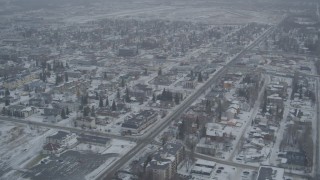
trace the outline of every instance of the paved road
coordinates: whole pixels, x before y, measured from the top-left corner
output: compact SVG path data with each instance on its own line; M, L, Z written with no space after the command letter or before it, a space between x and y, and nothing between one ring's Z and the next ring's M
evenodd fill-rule
M317 129L316 134L317 132L316 138L317 136L316 143L316 147L315 157L314 167L315 165L314 172L315 180L319 180L320 178L320 149L319 138L320 132L319 134L320 128L320 124L319 120L320 116L320 107L319 102L320 98L319 83L319 78L317 78L316 83L316 100L317 110L317 114L316 118L317 118L316 122Z
M0 116L0 121L5 121L18 123L32 125L43 127L51 128L55 129L68 131L81 134L81 133L86 134L92 135L105 137L117 139L132 141L137 141L137 138L132 137L120 136L103 132L99 132L90 130L78 129L74 127L68 127L60 125L46 123L40 122L31 121L27 120L10 117L4 116Z
M226 65L219 70L209 79L204 83L202 87L201 87L191 95L176 108L175 111L168 115L163 121L163 123L158 126L148 133L147 134L145 140L139 141L135 147L121 158L110 168L100 175L98 179L104 179L108 180L112 178L116 171L119 169L147 145L151 143L155 137L175 119L181 115L190 105L215 82L222 74L226 72L227 68L231 65L233 65L238 58L242 57L246 52L254 47L267 37L271 33L272 33L276 26L272 26L267 30L259 37L252 43L245 48L237 55L233 57L230 61L226 63ZM228 163L233 164L233 162L225 162Z

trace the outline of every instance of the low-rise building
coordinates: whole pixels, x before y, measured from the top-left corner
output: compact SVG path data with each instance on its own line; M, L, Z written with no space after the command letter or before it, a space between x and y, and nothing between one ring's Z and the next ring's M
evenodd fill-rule
M103 137L87 135L81 134L77 139L80 143L89 144L99 146L106 147L110 145L111 139Z
M286 179L284 177L284 169L280 168L273 167L269 166L261 166L259 169L257 178L255 179L258 180L282 180Z
M96 121L94 117L79 117L75 119L74 122L75 126L78 127L94 128L96 128Z
M127 118L122 125L122 132L130 132L134 134L139 133L144 129L157 120L158 114L156 111L151 109L152 110L143 110L141 111L137 114L135 114Z

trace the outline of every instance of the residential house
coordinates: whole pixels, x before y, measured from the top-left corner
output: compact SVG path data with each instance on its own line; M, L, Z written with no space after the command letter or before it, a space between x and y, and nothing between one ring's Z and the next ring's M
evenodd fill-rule
M81 127L85 128L84 127L92 129L90 128L96 128L96 119L93 117L79 117L74 120L75 127Z

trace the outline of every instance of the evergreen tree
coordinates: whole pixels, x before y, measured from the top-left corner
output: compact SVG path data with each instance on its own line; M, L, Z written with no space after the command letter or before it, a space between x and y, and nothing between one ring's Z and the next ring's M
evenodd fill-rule
M10 92L8 88L5 90L5 95L6 97L10 96Z
M95 110L94 106L92 106L91 111L91 116L94 117L95 117Z
M222 110L223 112L221 100L219 98L218 103L217 111L218 115L218 119L220 122L222 115Z
M175 102L175 104L180 104L180 98L178 93L176 93L174 98Z
M116 111L117 109L115 101L113 99L112 108L111 107L112 111Z
M267 111L267 94L265 90L264 95L263 103L262 110L262 114L264 115Z
M121 78L121 87L125 87L125 82L124 78Z
M198 116L197 115L196 121L197 129L201 128L200 127L200 121Z
M120 99L121 97L120 90L118 88L117 93L117 98Z
M10 105L10 101L7 97L5 100L5 106L9 106Z
M130 97L130 93L128 88L126 88L125 101L127 102L131 102Z
M100 108L103 107L103 100L100 96L99 102L99 106Z
M200 71L198 74L198 82L203 82L202 73Z
M90 112L90 109L87 105L83 110L83 115L84 117L88 116Z
M66 109L66 115L69 115L70 113L68 106Z
M108 96L107 96L105 104L105 106L109 106L109 103Z
M62 119L66 119L66 114L65 109L62 109L61 113L61 117Z
M152 100L155 104L156 101L156 97L155 94L153 94L152 99Z
M161 76L162 74L162 68L160 67L158 71L158 76Z
M68 82L68 73L65 73L65 82Z

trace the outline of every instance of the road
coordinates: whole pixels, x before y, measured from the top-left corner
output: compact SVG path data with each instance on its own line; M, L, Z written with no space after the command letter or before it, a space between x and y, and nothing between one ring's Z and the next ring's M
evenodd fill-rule
M271 33L272 33L276 26L272 26L253 42L242 50L241 52L236 55L229 61L220 69L216 71L214 75L210 78L197 90L184 101L171 113L163 120L163 123L158 125L154 130L149 132L144 140L139 141L135 147L113 164L111 168L108 169L97 178L99 179L112 179L117 170L119 169L126 163L143 149L147 145L151 143L155 137L159 134L173 121L178 117L203 93L224 73L225 73L228 67L234 64L236 60L244 55L248 51L254 47L267 37ZM229 162L228 163L237 165L235 164L237 163Z
M252 122L257 115L259 111L261 102L262 100L263 95L265 91L266 86L269 84L270 80L270 76L266 75L267 76L262 78L264 78L264 83L262 88L261 86L261 88L254 106L252 113L250 117L247 121L245 125L245 128L242 130L241 135L236 138L237 143L235 148L233 148L233 150L229 158L228 157L228 161L232 161L235 156L235 152L236 154L240 148L243 148L239 146L241 145L240 140L241 142L244 138L245 133Z
M80 134L85 134L99 136L111 138L124 140L131 141L137 141L137 138L132 137L120 136L103 132L94 131L90 130L79 129L74 127L69 127L58 125L40 122L31 121L27 120L10 117L4 116L0 116L0 121L14 122L17 123L32 125L42 127L52 128L55 129L68 131Z
M20 119L8 117L0 116L0 121L7 121L45 127L69 131L77 133L82 133L112 138L133 141L137 142L137 145L126 154L113 164L112 167L107 169L96 178L99 179L111 179L117 170L119 169L147 145L151 143L154 139L159 134L173 121L177 118L196 100L222 75L226 72L227 68L235 64L235 61L258 44L268 36L274 30L276 26L272 26L253 42L246 47L239 53L233 57L230 61L226 62L225 66L215 72L213 76L211 77L198 89L186 99L172 112L164 119L163 118L163 123L160 123L142 137L138 138L133 137L119 136L102 132L97 132L62 126L40 122L36 122ZM226 164L227 163L231 165L238 166L238 164L233 162L227 162L220 160L222 163Z
M319 102L320 98L319 83L319 78L317 78L316 83L316 100L317 110L317 114L316 119L317 117L316 124L317 128L316 135L316 150L315 154L314 171L315 175L314 173L315 180L316 180L320 179L320 149L319 138L320 124L319 120L320 116L320 107Z

